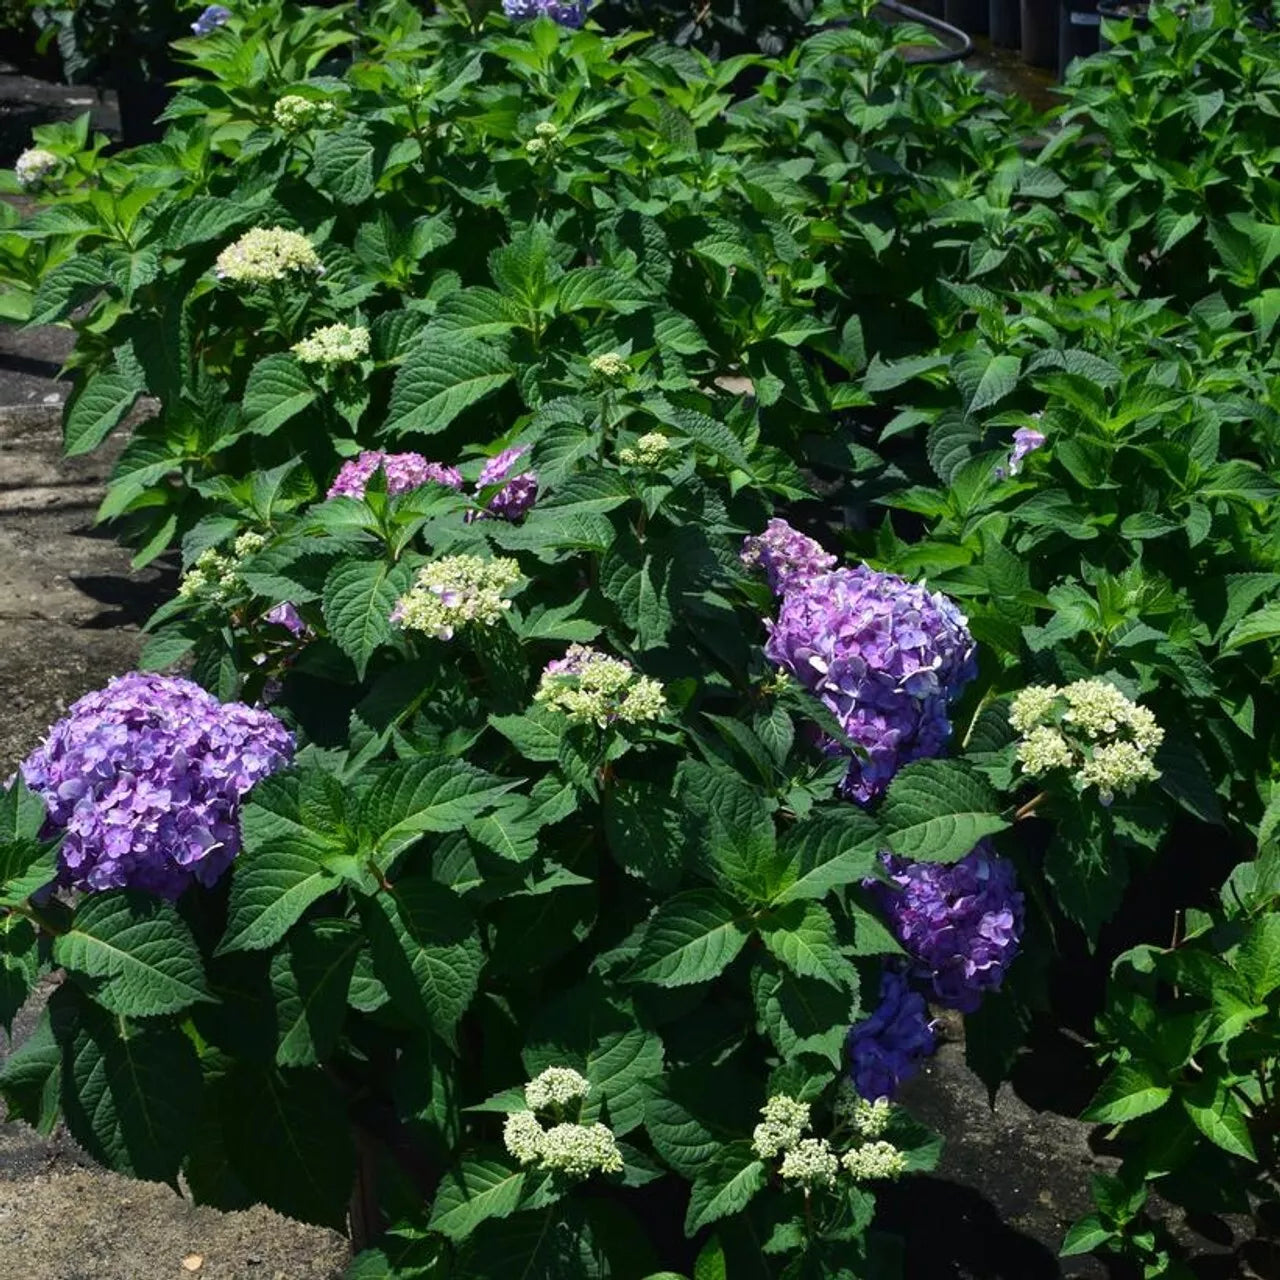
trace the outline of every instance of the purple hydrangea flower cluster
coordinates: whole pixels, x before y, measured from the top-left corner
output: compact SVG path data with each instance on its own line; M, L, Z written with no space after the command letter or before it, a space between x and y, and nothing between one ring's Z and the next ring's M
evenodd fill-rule
M769 632L765 653L823 701L847 734L867 755L853 758L841 790L848 797L865 804L881 793L902 763L940 753L951 732L946 705L975 674L974 643L965 618L950 599L893 575L859 566L794 580L784 597L776 622L765 622Z
M415 489L431 481L458 490L462 488L463 478L456 468L429 461L416 452L389 454L383 451L364 451L356 458L344 463L327 493L328 498L343 496L359 500L363 498L368 484L375 472L381 468L386 476L387 493L395 495Z
M932 1054L936 1047L936 1039L923 996L909 989L905 974L887 968L882 975L879 1004L872 1014L852 1027L848 1036L851 1076L857 1092L868 1101L893 1097L901 1083L915 1074L921 1061Z
M1020 427L1013 432L1013 448L1006 464L995 468L996 479L1002 480L1009 476L1018 474L1027 455L1043 446L1047 438L1045 434L1037 429L1029 427Z
M25 781L47 803L49 836L66 831L59 855L61 884L91 892L126 886L174 899L194 881L212 886L239 852L238 806L241 798L260 780L290 762L294 745L291 733L268 712L237 703L223 704L190 680L132 672L79 699L20 768Z
M264 621L269 624L285 627L295 637L302 637L312 634L312 630L295 606L290 602L284 602L275 606L264 615Z
M775 518L770 520L763 534L746 538L741 552L741 561L749 567L763 567L773 594L781 596L805 579L827 572L835 567L838 559L825 551L818 542L794 529L783 519Z
M871 891L884 910L895 935L912 960L913 975L929 981L937 1002L965 1013L976 1012L985 991L998 989L1009 965L1017 955L1024 922L1024 899L1018 888L1013 864L995 854L985 840L961 860L951 865L925 862L911 863L888 854L883 857L893 885L874 884Z
M544 15L563 26L576 29L582 26L586 16L586 4L581 0L572 0L568 4L558 0L503 0L503 9L506 16L514 20L530 19Z
M216 29L224 25L232 17L231 10L224 6L215 4L207 7L191 25L191 29L196 37L205 37Z
M468 513L468 519L494 516L511 521L519 520L535 502L538 494L538 478L535 472L527 471L511 476L517 463L528 451L528 446L519 446L501 452L487 463L481 472L476 487L477 496L498 483L503 485L488 501L483 512Z

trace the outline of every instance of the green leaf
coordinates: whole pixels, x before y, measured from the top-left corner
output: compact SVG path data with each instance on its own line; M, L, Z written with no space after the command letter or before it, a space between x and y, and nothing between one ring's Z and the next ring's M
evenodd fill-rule
M352 124L342 129L322 132L315 144L314 169L320 190L342 204L355 205L368 200L374 191L374 149L359 125Z
M814 978L833 986L857 991L859 983L857 971L841 953L838 944L834 921L826 908L819 903L810 901L791 903L772 912L761 926L761 936L766 947L781 963L798 976Z
M63 437L65 454L70 457L90 452L101 444L126 415L144 389L140 371L135 367L128 369L115 368L91 375L81 384L68 402L64 418Z
M845 806L815 810L804 822L790 828L783 843L781 852L789 858L775 902L784 903L805 899L821 899L837 888L858 883L874 871L882 844L879 826L868 815Z
M172 905L145 893L110 891L87 896L78 908L71 928L54 941L54 960L82 981L94 1000L109 1011L127 1017L147 1017L177 1012L196 1002L211 1000L204 976L200 955L189 929Z
M825 982L801 977L772 965L761 963L754 968L751 975L753 997L759 1020L784 1061L791 1061L801 1054L824 1056L834 1069L840 1069L849 1028L858 1018L858 1003L848 989L834 987Z
M39 836L45 820L46 807L42 798L28 787L19 772L0 790L0 844L12 841L35 841ZM6 869L2 879L7 879L10 873Z
M537 762L550 762L559 759L560 745L567 726L566 717L561 713L535 704L524 714L503 716L489 715L489 724L507 739L525 759Z
M1061 1256L1074 1256L1092 1252L1113 1239L1115 1233L1103 1225L1096 1214L1090 1214L1074 1224L1068 1231L1059 1252Z
M70 1133L89 1154L111 1169L143 1180L162 1181L175 1185L178 1170L200 1109L201 1075L195 1049L189 1037L168 1024L128 1025L76 995L72 988L63 988L54 998L53 1025L62 1053L62 1108Z
M1248 644L1263 640L1273 640L1280 636L1280 602L1271 602L1240 620L1235 626L1222 645L1222 652L1227 653Z
M994 404L1012 392L1017 385L1021 367L1020 358L1010 355L993 355L982 348L958 352L951 361L951 371L957 385L966 399L966 412L975 413Z
M1143 1063L1133 1062L1115 1067L1100 1088L1084 1114L1084 1119L1093 1123L1108 1124L1123 1123L1158 1110L1167 1102L1172 1093L1171 1088L1156 1077L1150 1067Z
M363 920L371 942L375 974L385 985L399 1011L440 1036L448 1044L454 1047L456 1026L475 994L484 960L479 934L462 899L452 889L420 876L399 881L393 889L361 903Z
M61 1077L62 1050L55 1038L49 1009L47 1005L31 1033L9 1053L0 1068L0 1097L4 1101L7 1120L22 1120L42 1134L50 1134L60 1117Z
M465 1240L483 1221L508 1217L520 1205L526 1176L524 1172L510 1167L497 1159L477 1157L466 1158L459 1167L446 1173L437 1192L428 1226L455 1241Z
M15 1016L25 1003L40 973L41 966L38 939L35 927L31 921L14 913L0 916L0 1024L9 1034Z
M1256 1002L1263 1003L1280 985L1280 914L1270 913L1254 921L1237 951L1235 967L1248 986Z
M317 397L318 392L303 368L291 353L274 353L263 358L251 370L245 388L242 409L246 421L245 432L267 436L308 407Z
M400 595L408 588L411 572L403 562L392 566L384 560L348 558L336 563L326 576L322 598L325 621L333 640L355 663L359 678L363 679L369 660L376 649L391 638L392 630L390 616Z
M307 923L291 933L284 949L272 956L271 977L279 1039L275 1062L282 1067L313 1065L328 1058L335 1047L343 1024L352 975L364 939L354 922L327 918Z
M669 788L646 782L618 780L605 791L604 804L605 835L610 852L619 865L646 884L659 896L673 894L679 884L688 855L688 834L692 824L689 812L671 797Z
M227 928L216 954L242 950L257 950L274 946L313 903L340 886L341 882L324 864L332 849L298 836L285 836L267 840L250 853L247 842L233 866Z
M469 406L503 385L513 376L514 370L510 359L502 349L476 340L457 337L441 338L439 342L423 341L412 348L396 376L385 428L387 434L397 437L410 433L429 434L441 431Z
M1217 1146L1230 1153L1255 1162L1257 1158L1245 1115L1237 1098L1222 1081L1203 1079L1179 1095L1185 1110L1198 1129Z
M693 1185L685 1222L686 1235L692 1237L704 1226L730 1215L740 1213L767 1182L768 1172L765 1165L755 1156L750 1143L744 1140L723 1147L703 1167Z
M747 914L728 897L715 890L701 889L681 893L663 902L649 922L630 977L636 981L671 987L707 981L719 975L740 952L749 935Z
M923 760L907 765L893 780L879 814L886 844L896 854L917 861L953 862L968 854L981 839L1004 829L1010 824L999 814L999 798L981 775L971 766L956 760Z

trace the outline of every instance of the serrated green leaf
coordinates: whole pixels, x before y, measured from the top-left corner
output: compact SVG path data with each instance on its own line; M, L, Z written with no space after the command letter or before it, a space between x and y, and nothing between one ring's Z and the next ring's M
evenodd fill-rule
M274 946L314 902L340 886L341 882L324 864L332 849L299 836L281 836L267 839L251 852L246 845L233 866L226 933L218 949L218 954L241 950L258 950Z
M693 1236L703 1227L730 1215L740 1213L768 1180L768 1172L764 1164L756 1158L748 1141L738 1141L723 1148L703 1167L693 1185L685 1221L686 1236Z
M520 1204L526 1177L524 1172L491 1158L472 1157L464 1160L458 1168L445 1174L436 1195L428 1226L455 1241L465 1240L483 1221L510 1216Z
M472 339L451 336L438 342L420 342L410 350L396 377L384 431L390 436L398 437L408 433L431 434L443 430L469 406L504 385L513 376L514 370L510 359L501 348Z
M857 990L859 981L857 971L839 950L834 921L826 908L816 901L792 903L772 911L761 925L761 937L767 949L789 970L801 977L814 978L833 986Z
M251 370L245 388L242 409L246 421L245 432L257 435L269 435L309 406L317 397L318 391L297 359L291 353L274 353L263 358Z
M68 457L87 453L97 448L123 419L144 389L140 372L137 368L121 369L117 367L90 376L81 384L68 402L64 417L63 433L64 451Z
M1197 1128L1215 1145L1232 1154L1256 1162L1257 1156L1244 1112L1238 1100L1221 1081L1201 1080L1180 1094L1183 1107Z
M310 922L291 932L285 947L271 958L271 984L276 1003L276 1017L279 1040L275 1061L282 1067L315 1065L329 1057L335 1047L344 1020L351 979L364 940L357 926L351 921L331 919Z
M648 924L631 976L632 980L670 987L707 981L719 975L743 948L749 935L748 915L733 900L715 890L691 890L677 895L662 903Z
M834 889L858 883L874 871L882 844L879 825L865 813L843 806L837 809L820 809L789 830L782 846L782 853L789 858L775 902L784 903L805 899L821 899Z
M886 845L896 854L917 861L954 862L971 851L981 838L1003 830L1010 824L999 814L999 799L985 779L970 766L957 760L921 760L908 765L894 778L879 814Z
M390 619L398 598L408 587L412 573L403 562L392 565L383 560L370 560L352 557L337 562L326 576L322 597L322 605L326 624L333 639L355 663L358 675L362 680L370 658L377 648L391 638L392 626Z
M198 949L185 923L171 904L146 894L115 890L87 896L78 908L72 926L54 941L54 959L84 983L91 997L109 1011L127 1017L148 1017L177 1012L199 1001L211 1000Z
M1145 1063L1125 1063L1115 1067L1103 1083L1084 1114L1084 1118L1092 1123L1111 1124L1123 1123L1158 1110L1168 1101L1172 1094L1172 1089L1157 1078Z

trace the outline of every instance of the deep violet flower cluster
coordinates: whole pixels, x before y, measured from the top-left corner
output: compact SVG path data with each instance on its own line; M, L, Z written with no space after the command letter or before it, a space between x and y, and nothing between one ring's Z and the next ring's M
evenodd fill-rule
M363 497L373 475L381 468L385 475L388 494L400 494L420 487L430 481L455 489L461 489L463 482L461 474L453 467L430 461L415 452L389 454L383 451L364 451L356 458L344 463L327 493L328 498L343 496L359 500Z
M893 1097L901 1083L916 1073L922 1060L935 1052L936 1038L923 996L910 989L905 974L887 968L882 975L879 1004L872 1014L852 1027L848 1037L851 1076L856 1092L869 1101Z
M871 890L886 916L895 935L911 959L913 975L929 982L937 1002L965 1013L976 1012L985 991L998 989L1009 965L1017 955L1024 922L1024 898L1018 889L1013 864L997 855L985 841L953 865L926 862L914 863L886 854L884 860L892 884L875 883Z
M950 599L896 576L859 566L791 580L775 622L765 622L769 632L765 653L823 701L847 734L866 754L854 757L841 789L846 796L864 804L880 795L901 764L940 753L951 732L946 705L976 673L973 641L964 616Z
M763 534L745 538L740 558L747 567L761 566L766 574L770 588L779 597L804 580L829 571L835 567L838 558L824 550L819 543L791 527L786 520L775 518L770 520Z
M487 463L481 472L477 482L476 491L478 496L486 489L498 484L503 486L486 502L484 512L468 514L468 518L483 518L488 515L514 521L523 516L536 500L538 492L538 478L535 472L527 471L511 476L520 459L528 452L528 446L518 446L501 452Z
M59 852L60 884L89 891L126 887L175 898L194 881L211 886L229 866L239 849L238 802L258 781L290 762L294 746L291 733L268 712L237 703L223 704L190 680L132 672L79 699L20 768L27 785L42 796L48 809L47 834L66 833Z
M530 19L545 15L561 25L575 29L581 27L586 17L586 4L579 0L565 4L559 0L503 0L503 9L506 16L512 20Z

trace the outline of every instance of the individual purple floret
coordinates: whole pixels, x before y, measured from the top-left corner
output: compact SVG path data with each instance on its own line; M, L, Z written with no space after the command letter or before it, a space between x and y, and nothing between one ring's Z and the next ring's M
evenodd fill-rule
M769 632L765 653L823 701L847 734L867 755L854 758L840 790L848 797L865 804L882 792L901 764L940 753L951 732L946 705L976 673L973 642L965 618L950 599L893 575L858 566L795 580L783 598L776 622L765 622Z
M925 862L913 863L885 854L884 861L895 887L876 882L871 891L887 915L894 934L912 960L913 974L930 982L937 1002L965 1013L976 1012L985 991L999 989L1006 969L1017 955L1024 922L1024 898L1018 890L1013 864L995 854L985 840L961 860L951 865Z
M885 970L882 976L879 1005L871 1015L851 1028L848 1038L851 1077L856 1090L865 1099L893 1098L900 1084L915 1074L921 1061L933 1053L936 1047L936 1039L923 996L910 990L905 975L893 970Z
M506 16L514 20L530 19L545 15L561 25L572 28L580 28L585 20L586 6L583 2L562 3L558 0L503 0L503 9Z
M207 7L191 25L191 29L196 37L205 37L216 29L224 25L232 16L230 8L220 5L212 5Z
M1039 430L1028 427L1019 427L1013 433L1014 446L1008 461L1008 474L1017 475L1021 469L1023 460L1028 454L1041 447L1045 442L1047 437Z
M264 615L264 622L284 627L297 638L310 633L311 629L291 602L284 602L275 606Z
M837 558L824 550L819 543L794 529L783 519L775 518L770 520L764 533L744 539L740 558L747 567L761 566L765 571L770 587L776 595L783 595L800 581L829 571L837 564Z
M501 452L487 463L481 472L476 487L477 498L485 489L506 481L502 488L486 503L484 512L468 514L468 518L483 518L486 514L512 521L519 520L535 502L538 494L538 478L535 472L524 472L514 476L510 475L516 464L528 451L528 446L519 446Z
M48 809L46 836L66 832L59 851L60 884L91 892L126 886L174 899L194 881L211 886L229 866L239 849L238 807L241 799L258 781L290 762L295 744L289 731L268 712L238 703L224 704L188 679L132 672L79 699L20 768L27 785L42 796Z
M462 475L455 468L428 460L414 452L391 454L381 451L365 451L356 458L344 463L326 495L329 498L344 496L359 500L363 498L370 479L380 467L386 476L387 493L395 495L410 491L431 481L457 490L463 485Z

